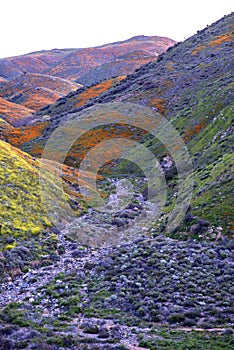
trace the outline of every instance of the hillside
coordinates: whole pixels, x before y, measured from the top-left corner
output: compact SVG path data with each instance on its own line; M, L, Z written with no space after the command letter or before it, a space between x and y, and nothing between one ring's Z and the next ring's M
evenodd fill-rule
M0 170L1 188L1 200L0 204L1 232L0 236L1 250L0 254L1 258L0 269L2 274L5 270L13 274L22 269L32 261L49 249L53 250L54 245L49 229L52 225L41 203L38 178L38 163L28 155L0 140L1 152L0 158L1 166ZM56 189L51 180L48 179L47 186Z
M37 52L16 57L12 57L0 60L0 76L6 79L13 79L25 73L34 73L45 74L59 77L70 80L76 80L80 83L80 79L92 69L110 62L122 61L122 68L124 71L125 58L123 55L140 51L141 58L139 62L133 54L132 61L132 67L129 67L128 74L132 72L143 63L145 63L157 58L157 54L164 52L167 48L175 43L173 40L161 37L156 37L139 36L123 41L92 48L76 49L68 49L62 50L56 49L48 51ZM102 76L98 77L100 81L112 77L116 72L117 76L125 75L116 71L103 72ZM94 76L92 82L89 79L89 84L97 81ZM126 57L128 62L131 57Z
M26 122L30 120L30 117L33 112L34 111L30 109L17 104L9 101L0 97L0 116L7 121L14 125L21 125Z
M173 40L159 37L148 37L140 36L124 41L105 45L100 47L83 49L70 49L45 51L33 53L16 57L0 59L0 97L17 104L32 110L37 111L46 106L54 103L60 98L81 87L79 81L86 85L91 85L94 83L98 83L104 79L126 75L132 72L143 64L156 59L158 54L164 52L167 48L175 43ZM19 120L19 111L15 116ZM28 114L25 109L25 116ZM24 120L20 124L24 124Z
M79 193L75 186L78 176L78 171L70 167L64 166L50 162L42 163L34 158L5 142L0 140L0 150L1 148L0 161L1 165L0 170L1 189L0 204L0 274L2 279L3 272L14 273L15 269L22 270L31 264L37 258L37 264L43 264L43 254L50 253L58 254L57 249L58 240L53 232L57 232L52 216L56 217L57 212L64 213L66 218L65 203L67 202L73 207L76 216L78 216L85 210ZM59 198L58 205L62 207L55 209L45 205L42 199L41 194L42 188L54 202ZM79 175L81 183L86 184L86 179L93 175L83 172ZM55 168L63 182L64 194L59 187L59 182L54 173ZM52 209L53 215L48 215ZM47 257L48 264L51 257Z
M80 107L89 106L92 100L98 97L111 88L116 84L117 84L127 76L117 76L119 77L104 80L99 83L86 88L84 87L76 91L72 92L65 96L57 100L53 105L47 106L36 113L36 117L39 121L44 115L48 115L52 120L56 115L60 116L63 114L70 114L76 111L79 111Z
M79 98L87 92L79 91L60 100L54 105L38 113L39 120L44 113L50 116L50 121L43 136L23 146L26 151L37 156L41 154L43 146L51 133L59 124L72 118L72 112L80 112L80 118L87 107L98 108L103 104L114 102L129 102L151 108L168 118L180 133L189 150L193 162L195 183L194 196L192 202L193 211L191 215L209 221L211 225L210 229L214 231L213 226L221 226L227 234L233 233L233 218L230 208L232 197L232 157L233 131L232 126L233 100L232 66L229 58L232 56L233 34L232 24L233 14L221 20L182 43L175 46L159 57L159 61L149 63L141 68L135 73L126 77L116 85L97 97L91 95L87 105L79 104ZM79 145L76 144L70 152L71 159L85 153L84 145L96 144L100 141L99 131L92 133L91 137L97 141L82 140ZM165 149L158 144L147 140L146 145L151 145L150 149L159 157L164 155ZM190 222L187 228L182 228L187 231L197 220ZM128 129L123 131L123 136L128 134ZM104 133L101 140L107 138ZM172 203L169 198L169 209ZM112 137L117 134L113 131ZM77 99L78 104L73 103Z
M1 118L0 119L0 139L9 143L14 146L19 147L23 145L25 143L38 137L42 135L43 131L45 130L48 125L48 123L46 120L39 123L37 123L27 126L20 127L16 127L11 124L5 120Z
M6 79L0 86L0 96L5 99L9 101L30 109L33 111L39 110L45 106L52 104L61 97L66 95L70 92L79 89L82 85L63 79L43 74L23 74L15 78L8 81ZM22 124L24 123L22 120Z
M62 94L64 95L69 93L69 92L77 89L81 86L71 81L48 75L42 74L28 73L30 74L24 74L1 85L0 90L1 96L5 98L10 98L18 93L20 93L27 89L32 88L30 89L37 88L46 88Z
M34 110L34 111L38 111L42 108L48 105L50 105L54 103L60 98L64 95L63 94L57 91L52 90L48 88L41 87L37 87L33 88L27 87L29 88L24 88L17 94L8 98L9 100L13 102Z

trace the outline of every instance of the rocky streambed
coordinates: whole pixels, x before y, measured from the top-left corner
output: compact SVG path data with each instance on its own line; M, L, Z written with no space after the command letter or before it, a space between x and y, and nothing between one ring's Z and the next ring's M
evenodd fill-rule
M80 246L75 242L66 241L64 233L60 233L60 241L64 246L64 253L50 266L33 269L11 280L1 284L1 321L0 336L2 340L2 349L32 348L37 349L41 343L47 349L112 349L130 348L144 343L145 339L160 339L160 333L151 335L152 330L162 329L162 327L196 329L215 329L231 341L234 317L233 300L234 293L233 278L233 244L229 242L214 244L193 241L179 242L161 235L154 239L139 239L134 242L117 247L99 248L87 248ZM59 342L63 345L58 347Z
M188 349L187 344L191 344L191 349L231 349L234 343L233 337L234 311L233 305L234 297L234 265L233 254L234 242L222 238L216 242L197 241L187 237L185 241L181 241L161 235L155 228L147 229L138 220L143 211L144 205L146 216L156 210L146 203L143 197L138 194L133 201L113 215L91 210L61 231L56 233L57 249L46 266L31 266L28 270L9 276L0 284L0 349L46 349L50 350L79 349ZM105 237L105 240L97 242L97 237ZM84 240L89 231L89 242ZM118 237L118 241L110 240L113 236Z

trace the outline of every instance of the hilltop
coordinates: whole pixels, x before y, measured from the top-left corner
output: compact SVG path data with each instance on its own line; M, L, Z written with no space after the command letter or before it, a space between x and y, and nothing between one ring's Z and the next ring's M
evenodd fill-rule
M65 50L56 49L49 51L43 51L15 57L0 59L0 77L7 79L11 79L21 75L26 72L33 73L45 74L62 78L74 81L77 80L80 84L85 84L86 74L96 67L101 67L106 64L113 64L113 67L121 61L119 68L113 68L113 71L104 72L98 77L98 81L112 77L117 71L117 75L125 75L130 73L143 64L157 58L158 55L165 51L169 47L176 43L171 39L160 37L138 36L127 40L104 45L99 47L79 49L63 49ZM97 78L94 74L88 84L96 82ZM124 68L126 62L126 68Z

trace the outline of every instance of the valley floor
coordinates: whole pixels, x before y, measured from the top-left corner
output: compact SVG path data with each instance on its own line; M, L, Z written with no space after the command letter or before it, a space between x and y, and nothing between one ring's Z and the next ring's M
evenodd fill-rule
M218 243L197 242L192 240L183 242L160 235L154 238L140 238L132 243L107 248L87 248L76 243L64 230L58 236L60 247L60 255L56 256L52 265L32 268L27 272L1 283L0 306L0 349L59 349L128 349L132 350L151 349L231 349L234 343L233 330L233 298L234 290L232 282L234 265L232 251L233 245L229 240Z

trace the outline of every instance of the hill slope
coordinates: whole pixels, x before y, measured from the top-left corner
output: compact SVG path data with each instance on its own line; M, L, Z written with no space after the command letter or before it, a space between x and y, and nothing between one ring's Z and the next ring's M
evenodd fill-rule
M37 52L16 57L12 57L0 60L0 76L7 79L11 79L21 75L26 72L31 73L35 73L46 74L59 77L70 80L77 80L94 68L110 62L114 62L120 60L122 61L122 66L124 66L125 58L121 56L129 53L141 50L141 60L136 60L133 56L132 66L128 72L128 73L132 72L143 63L156 59L156 53L160 54L166 50L167 48L175 43L173 40L161 37L151 37L139 36L123 41L92 48L76 49L70 49L60 50L56 49L48 51ZM114 72L104 72L99 79L102 80L113 76ZM92 77L95 80L89 81L89 84L96 82L96 78ZM124 75L117 72L117 75Z
M58 197L62 209L67 201L73 208L76 215L80 215L85 208L82 204L79 193L75 186L77 182L78 175L78 171L70 167L57 165L51 162L42 163L29 155L12 146L8 143L0 140L0 207L0 274L2 279L2 273L12 271L17 268L22 269L30 265L33 260L38 259L37 264L41 264L44 260L43 256L49 253L58 254L57 249L58 240L53 232L57 232L52 217L48 213L49 209L55 216L58 209L46 207L42 199L41 194L42 189L49 194L50 198L54 198L54 203ZM54 171L55 165L63 182L63 189L65 193L61 192ZM84 172L79 175L82 183L86 184L86 179L92 175ZM51 257L46 257L48 263Z
M156 37L148 37L140 36L125 41L106 45L100 47L83 49L70 49L45 51L33 53L16 57L0 59L0 96L5 99L33 110L37 111L44 107L53 103L63 96L71 92L80 88L79 79L86 85L91 85L95 82L99 82L104 79L128 74L145 63L157 59L158 54L164 52L167 48L175 43L174 41L166 38Z
M230 60L233 54L233 14L231 14L182 43L168 50L164 55L160 56L158 61L149 63L96 98L91 99L88 104L75 109L77 111L81 111L88 106L100 106L108 102L130 102L149 107L170 119L184 140L189 150L193 163L196 186L192 203L194 216L211 221L212 225L221 226L228 232L233 232L233 217L230 209L232 194L232 142L233 130L232 126L233 98L232 66ZM73 116L68 114L69 110L57 104L44 112L51 115L51 119L44 136L24 146L25 150L35 155L39 155L46 141L51 133L59 124ZM158 143L146 142L159 158L165 151ZM80 146L76 146L74 156L83 151L84 143L82 142ZM63 105L69 106L70 96L63 100ZM79 98L79 94L75 94L72 99ZM70 112L74 111L74 104L72 104ZM43 112L38 114L39 119ZM127 129L123 132L126 136Z
M26 122L30 120L30 117L33 112L33 110L9 101L0 97L0 116L14 125L21 125Z
M0 119L0 139L9 143L14 146L19 147L25 143L38 137L41 136L44 130L48 125L48 122L44 121L27 126L20 127L16 127L11 124L5 120L1 118Z
M26 89L33 88L37 88L37 87L50 89L56 92L64 95L69 93L69 92L77 89L81 86L75 83L68 80L55 77L49 75L41 74L30 73L28 74L24 74L8 82L1 85L0 89L0 93L2 97L7 98L11 98L13 94L19 93Z
M0 89L0 96L7 100L31 109L35 111L39 110L43 107L54 102L63 96L67 95L70 92L79 89L82 85L63 79L43 74L30 74L23 74L11 80L5 82L1 84Z
M38 87L32 88L28 87L30 88L23 88L19 93L8 98L9 101L19 104L23 106L35 110L33 111L37 111L46 106L54 103L60 98L64 95L63 94L59 92L46 88L42 87Z

